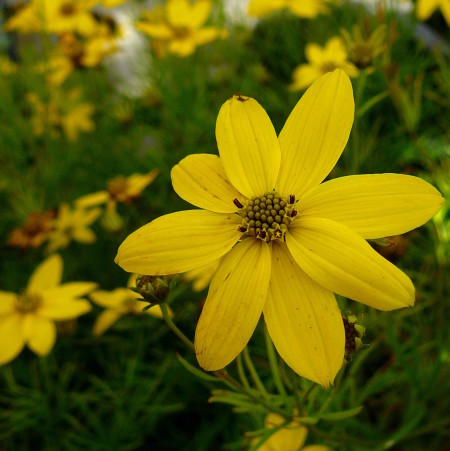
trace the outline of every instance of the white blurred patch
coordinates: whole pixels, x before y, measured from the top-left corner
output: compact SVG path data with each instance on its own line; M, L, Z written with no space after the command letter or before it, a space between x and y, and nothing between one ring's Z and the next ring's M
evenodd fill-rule
M403 14L407 14L411 12L414 8L412 1L408 0L351 0L352 3L361 4L365 6L367 10L373 13L377 10L380 6L387 10L393 10Z
M240 24L248 26L253 28L258 20L249 16L247 12L250 0L223 0L223 8L228 22L232 24Z

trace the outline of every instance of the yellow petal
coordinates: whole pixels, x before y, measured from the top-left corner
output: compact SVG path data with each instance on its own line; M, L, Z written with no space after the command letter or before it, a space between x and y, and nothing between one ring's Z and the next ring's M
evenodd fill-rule
M440 0L418 0L417 5L417 18L422 21L428 19L436 8L437 8L440 2ZM445 0L443 1L447 1L449 0Z
M119 248L115 262L128 272L151 275L159 275L176 274L209 264L229 251L243 234L236 229L241 222L239 215L213 213L202 210L189 210L170 214L158 218L129 235Z
M225 38L228 36L228 32L225 30L221 30L217 28L213 27L204 27L194 32L193 38L197 46L207 44L219 38Z
M437 213L444 199L434 187L418 177L396 174L374 174L372 175L358 175L338 178L326 182L309 192L305 197L301 199L298 206L302 216L327 218L345 225L367 239L402 234L422 225Z
M23 332L28 346L32 351L41 356L47 355L53 347L56 339L56 328L54 322L46 318L31 314L27 314L23 323Z
M86 227L78 227L80 228L73 229L72 233L73 239L81 243L88 244L92 243L96 241L96 236L94 232L88 228Z
M280 134L279 139L282 155L280 171L277 183L278 191L283 195L295 194L300 195L307 192L311 188L323 181L337 162L347 142L353 121L354 113L354 105L351 82L343 70L338 69L321 77L306 91L289 116Z
M309 445L302 448L302 451L331 451L333 450L329 447L324 445Z
M207 0L198 0L191 4L191 9L189 17L189 23L191 28L196 29L200 28L206 21L210 15L212 6L211 1Z
M241 96L234 96L220 108L216 126L216 136L219 152L226 174L233 185L242 193L248 197L255 195L260 195L267 191L271 191L274 187L280 165L280 149L274 128L266 112L254 99Z
M67 300L72 300L76 298L81 297L87 294L93 290L97 287L97 283L87 282L70 282L54 288L47 289L42 294L44 298L50 301L63 302Z
M259 240L248 238L239 243L226 255L213 276L208 295L195 332L195 346L197 358L201 367L208 371L221 369L230 363L242 350L248 342L259 320L266 299L271 267L270 245Z
M75 206L78 208L88 208L94 206L100 205L108 202L110 197L107 191L101 191L93 193L78 198L75 202Z
M22 332L22 315L16 313L0 316L0 366L11 361L20 353L23 348L25 343L25 339Z
M289 7L292 13L300 17L310 18L314 18L320 13L324 13L328 12L328 10L323 3L322 0L304 0L298 1L291 1Z
M288 365L299 375L327 387L332 383L343 362L345 346L345 333L341 314L334 296L332 292L320 286L304 273L293 259L284 243L274 243L272 250L272 271L267 300L264 309L264 317L271 337L279 354Z
M166 14L167 20L169 24L175 27L182 27L191 28L190 20L192 16L192 8L191 3L187 0L168 0L166 7Z
M286 243L292 255L302 270L320 285L329 290L380 310L390 310L414 305L414 287L410 279L401 271L381 256L360 236L345 226L327 219L301 217L291 225L286 236Z
M243 197L231 184L226 175L220 158L214 155L200 154L193 154L185 158L172 168L171 175L173 187L179 196L188 202L198 207L208 210L220 213L232 213L238 210L233 201L234 198L242 199Z
M293 80L292 84L288 88L293 91L300 90L304 89L308 87L317 79L322 75L322 73L319 67L308 64L302 64L295 69L292 76Z
M192 37L188 36L183 38L171 40L168 45L168 51L181 57L185 57L191 54L195 51L196 47L195 41Z
M14 293L2 291L0 291L0 315L4 315L10 313L14 310L14 305L17 298L17 295Z
M170 39L174 36L170 28L164 24L150 23L142 21L136 24L136 29L149 36L156 39L164 39L162 40Z
M138 196L147 186L151 184L160 173L160 169L154 169L146 174L133 174L127 178L127 194L131 196Z
M60 284L62 276L63 264L62 258L57 253L49 257L37 267L31 276L27 288L27 292L40 292L46 289L55 287Z
M91 304L86 300L79 300L75 301L71 300L57 301L51 301L45 300L41 306L38 311L39 315L52 320L58 321L74 319L92 310Z
M184 279L192 283L192 289L197 292L201 291L207 287L210 283L213 276L220 263L221 259L217 259L219 260L214 261L208 265L186 272L183 276Z
M126 300L132 296L133 296L133 292L131 290L124 288L118 288L110 292L103 290L99 290L92 292L89 296L93 302L105 308L112 309L120 309L123 305ZM135 293L136 297L141 297L139 294Z
M286 6L286 0L251 0L248 9L248 15L256 17L263 17Z
M94 325L93 333L98 336L101 335L108 329L120 318L121 314L116 311L107 309L103 311L98 317Z
M449 27L450 25L450 2L447 0L441 0L441 4L440 5L442 13L446 22Z

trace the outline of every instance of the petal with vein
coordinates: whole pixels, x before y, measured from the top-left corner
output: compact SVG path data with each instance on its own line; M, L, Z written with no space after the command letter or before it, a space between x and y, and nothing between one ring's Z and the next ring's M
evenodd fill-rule
M57 253L49 257L37 267L31 276L27 288L27 292L39 292L49 288L53 288L60 284L62 276L63 264L62 258Z
M345 346L345 333L341 314L333 293L319 285L303 272L290 254L285 244L274 243L272 250L272 271L267 300L263 311L268 330L278 352L283 359L297 374L327 387L332 383L343 362Z
M227 214L222 214L201 210L189 210L170 214L158 218L129 235L119 248L115 261L126 271L150 275L159 275L176 274L206 265L230 251L242 234L236 229L241 222L239 215Z
M342 70L338 69L317 79L300 99L288 118L279 136L282 159L277 184L279 193L286 196L292 194L301 195L322 181L327 176L338 160L347 142L353 122L354 112L354 103L351 83L347 75Z
M259 240L248 238L237 244L229 254L224 258L213 277L205 304L198 323L195 334L195 348L198 361L201 367L208 371L218 370L225 367L239 354L249 341L261 315L266 298L270 276L271 266L270 246Z
M297 221L296 227L290 227L286 237L286 243L293 257L303 271L320 285L329 290L380 310L391 310L414 305L414 287L408 276L381 256L359 235L343 225L327 219L300 217Z
M277 177L281 159L280 148L274 128L267 114L258 102L251 98L240 96L235 96L223 104L219 112L216 125L216 137L220 156L228 178L237 189L246 196L260 195L267 191L272 191Z
M357 175L338 178L326 182L311 191L298 204L302 216L327 218L345 225L365 238L370 239L402 234L420 226L426 222L438 212L444 199L434 187L418 177L398 174L375 174L371 175Z
M10 362L20 353L23 348L25 343L25 339L22 332L22 315L16 313L0 316L0 365Z
M29 314L25 316L23 324L23 332L28 346L32 351L41 356L47 355L53 347L56 339L56 327L53 321L47 318L32 314Z
M241 199L244 197L233 186L228 179L226 175L220 158L216 155L200 154L194 154L186 157L173 167L171 174L173 188L179 196L191 204L204 209L220 213L232 213L238 209L232 200L236 198Z

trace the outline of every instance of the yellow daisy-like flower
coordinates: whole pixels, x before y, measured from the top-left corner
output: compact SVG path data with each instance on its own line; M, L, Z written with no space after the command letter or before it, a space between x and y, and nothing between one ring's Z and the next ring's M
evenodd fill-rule
M81 208L87 208L98 205L107 204L108 210L113 211L117 202L128 204L139 198L143 190L152 183L159 173L159 169L154 169L146 174L133 174L128 177L120 176L108 181L106 190L93 193L83 196L76 200L76 205Z
M294 421L279 429L270 436L258 449L258 451L332 451L329 447L322 445L313 445L303 446L306 440L308 433L307 428ZM284 421L283 417L275 413L269 413L265 420L266 428L271 429L280 426ZM258 439L254 441L257 443Z
M14 31L22 33L37 33L42 32L59 34L72 31L77 32L83 35L88 35L94 32L96 24L93 16L89 11L97 2L97 0L32 0L29 4L20 9L5 25L5 31Z
M345 341L343 321L333 292L381 310L390 310L414 305L414 285L405 274L373 250L366 240L403 233L422 225L439 210L444 199L436 189L418 177L394 174L359 175L344 177L322 183L337 162L348 140L354 117L354 103L351 82L341 69L320 78L307 90L290 115L278 138L267 114L254 99L236 95L223 105L217 118L216 136L220 157L206 154L189 155L171 170L173 187L182 198L201 209L178 212L160 217L131 234L119 248L116 261L126 271L152 275L165 275L185 272L208 264L223 257L214 275L195 333L195 348L199 365L207 371L222 369L245 348L263 312L270 335L281 357L298 374L326 386L332 383L343 362Z
M319 14L328 13L329 11L326 5L327 1L325 0L251 0L248 7L248 15L260 18L282 9L289 9L294 14L300 17L312 19L318 16Z
M437 8L440 8L443 15L448 25L450 26L450 0L418 0L417 5L417 18L422 21L427 20Z
M188 0L168 0L164 12L164 17L158 18L159 14L155 15L148 12L143 14L144 19L137 23L136 28L160 44L158 47L158 53L162 56L166 52L183 57L190 55L195 51L196 47L207 44L219 38L223 38L227 36L226 30L216 28L211 26L207 27L202 26L207 20L211 13L212 4L210 0L198 0L192 3Z
M20 294L0 291L0 364L4 364L13 360L22 350L26 344L32 351L41 356L47 355L53 347L56 339L56 327L54 322L74 319L90 311L92 307L88 301L80 298L96 288L96 284L88 282L72 282L61 285L63 263L60 255L53 255L38 266L30 278L27 288Z
M309 63L298 66L293 73L293 82L290 86L290 90L301 90L306 88L314 81L321 76L338 68L344 70L348 76L353 77L357 76L359 71L353 64L349 62L346 50L342 40L338 37L333 37L327 42L323 48L317 44L313 43L307 44L305 50L306 57Z
M110 292L102 290L93 291L90 295L91 300L105 309L98 317L94 325L94 335L101 335L115 323L121 316L129 314L148 314L155 317L162 318L162 313L159 306L155 306L145 311L142 310L150 304L142 299L143 297L129 288L136 286L136 279L137 275L133 273L130 277L127 284L128 288L118 288Z
M101 215L102 209L98 208L87 210L83 208L76 207L72 210L67 204L62 204L59 209L58 215L53 222L53 229L48 238L49 243L47 249L50 253L62 248L67 247L72 240L87 244L95 242L96 236L94 232L89 227Z

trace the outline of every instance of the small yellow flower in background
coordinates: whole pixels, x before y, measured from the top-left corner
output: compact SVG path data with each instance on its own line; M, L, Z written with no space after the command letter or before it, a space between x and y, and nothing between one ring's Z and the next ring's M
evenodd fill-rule
M417 0L417 18L421 21L427 20L437 8L440 8L443 15L448 25L450 26L450 0Z
M32 92L28 93L26 98L32 109L32 115L31 120L33 131L36 136L40 136L47 132L52 136L59 137L61 129L64 133L69 141L77 141L80 132L89 132L93 131L95 127L91 117L93 115L94 109L90 103L80 103L81 90L75 89L67 93L59 90L52 90L51 97L47 103L42 102L38 95Z
M207 265L199 268L193 269L187 272L183 276L184 280L192 282L192 289L198 292L203 290L208 287L214 274L218 267L220 263L220 259L219 259Z
M61 285L63 262L59 255L52 255L38 266L30 278L27 288L20 294L0 291L0 364L4 364L13 360L22 350L26 344L35 353L41 356L47 355L53 347L56 339L56 327L54 322L74 319L90 311L92 305L86 300L80 298L96 288L96 284L88 282L72 282Z
M8 240L8 246L15 247L26 249L31 248L39 248L47 239L53 228L53 222L55 215L55 211L48 211L46 212L34 212L30 213L22 227L12 230Z
M333 37L322 47L314 43L306 44L305 53L308 64L303 64L297 67L293 73L293 83L288 87L292 90L301 90L307 88L314 81L321 76L338 68L344 70L348 76L353 77L357 76L359 71L353 64L349 62L346 50L342 40L338 37Z
M8 76L11 75L16 74L18 68L17 64L8 57L4 55L0 55L0 74Z
M87 210L83 208L76 207L72 210L67 204L61 204L57 217L53 221L53 230L48 237L49 244L47 250L50 253L62 248L67 247L72 240L86 244L90 244L96 241L96 234L88 227L97 220L103 210L98 208Z
M131 275L127 284L128 288L118 288L110 292L102 290L93 291L90 295L92 301L105 309L98 317L94 325L94 335L101 335L115 323L121 316L131 314L148 314L155 317L162 318L162 313L159 306L152 307L145 311L142 310L150 304L140 295L129 288L136 286L136 280L137 274Z
M31 2L18 10L16 14L8 20L4 27L5 31L15 31L21 33L38 33L42 32L59 34L67 32L77 32L83 35L88 35L93 33L95 29L95 19L89 11L96 4L98 0L31 0Z
M414 287L409 277L377 253L365 240L404 233L423 224L439 210L443 200L439 191L418 177L394 174L353 175L321 183L335 166L348 140L354 117L354 103L351 83L344 71L339 69L321 77L306 91L289 116L278 138L267 114L257 102L249 97L235 96L221 107L216 124L216 137L220 156L201 154L189 155L172 169L172 183L177 195L201 209L178 212L160 217L129 235L119 248L115 261L127 271L151 275L168 275L186 272L222 259L212 279L207 298L196 328L195 345L197 359L201 367L208 371L224 368L244 349L253 333L262 313L271 337L279 354L295 373L328 387L343 363L345 347L345 335L343 321L333 292L381 310L391 310L414 305Z
M308 433L307 428L294 421L279 429L270 436L258 449L258 451L331 451L331 448L321 445L313 445L303 446L306 440ZM270 413L266 416L265 423L267 429L271 429L281 425L285 421L283 417L275 413ZM255 444L259 441L255 438L254 443Z
M367 28L362 28L357 25L353 25L351 34L346 30L342 28L341 32L349 60L360 70L366 69L370 69L375 60L387 50L387 30L386 25L379 25L373 32Z
M136 173L129 176L130 177L119 176L107 182L107 190L97 192L83 196L75 201L76 206L82 208L87 208L98 205L107 204L107 209L113 211L117 202L127 204L131 203L138 198L139 198L143 190L152 183L159 173L159 169L154 169L146 174L140 174Z
M158 56L162 56L167 52L182 57L188 56L194 52L196 47L207 44L219 38L225 38L227 34L226 30L210 26L203 26L207 20L211 13L212 4L210 0L197 0L192 3L188 0L168 0L164 12L164 17L161 16L159 8L154 15L152 12L144 12L142 20L136 24L136 28L154 40L158 45L157 50Z
M329 11L326 0L251 0L248 9L248 15L256 17L263 17L282 9L289 9L294 14L300 17L313 19L320 14L328 13Z

